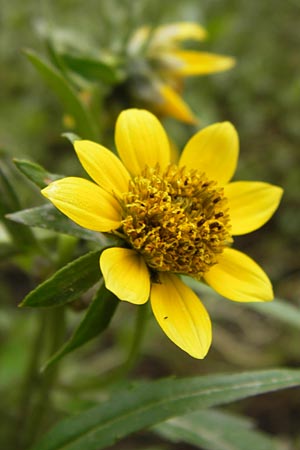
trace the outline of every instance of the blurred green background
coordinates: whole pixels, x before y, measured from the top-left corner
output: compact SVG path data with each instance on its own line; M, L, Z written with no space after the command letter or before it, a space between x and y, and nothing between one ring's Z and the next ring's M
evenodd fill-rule
M296 0L252 0L176 0L163 2L156 0L135 2L118 0L60 0L56 1L12 0L2 2L0 20L0 146L9 156L30 159L57 173L77 174L79 166L70 146L60 135L64 131L62 106L21 52L26 48L32 48L47 56L41 32L46 27L50 30L71 31L78 42L83 39L110 51L118 50L128 34L140 25L188 20L200 23L208 30L208 39L202 44L203 50L234 56L237 60L237 67L225 73L188 79L184 93L185 98L204 126L215 121L231 120L240 134L241 150L237 179L265 181L283 186L285 193L279 210L269 223L256 232L236 239L236 246L250 255L264 267L274 284L275 295L300 308L300 212L299 196L300 172L300 59L299 55L300 33L300 3ZM146 377L155 377L172 374L183 375L288 365L300 367L299 331L284 323L241 305L218 301L207 296L203 298L215 324L212 350L203 362L192 360L168 341L152 320L149 325L140 362L134 374ZM1 339L2 343L0 389L11 391L5 401L9 412L23 371L27 363L26 345L35 329L34 312L17 310L16 306L33 286L13 262L0 262L0 283L2 310L0 314ZM74 396L66 398L60 389L57 393L57 404L61 411L74 410L84 401L89 402L91 397L82 380L92 374L96 387L98 374L124 356L131 331L134 311L131 306L122 304L106 335L68 358L63 365L61 385L72 387ZM234 408L254 417L262 429L299 443L300 396L288 391L242 402ZM20 175L14 174L15 182L24 207L34 206L42 202L39 196ZM182 146L193 132L189 127L169 119L164 122L168 130ZM137 440L130 441L128 448L140 448ZM71 325L77 321L76 314L71 311ZM79 366L78 361L86 361L87 365Z

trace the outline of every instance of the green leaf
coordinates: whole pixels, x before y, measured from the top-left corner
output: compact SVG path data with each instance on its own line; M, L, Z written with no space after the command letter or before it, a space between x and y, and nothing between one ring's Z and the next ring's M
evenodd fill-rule
M50 230L57 232L71 235L82 239L94 241L104 246L109 243L108 239L101 233L91 231L81 227L69 219L51 204L47 204L41 206L19 211L7 215L6 217L13 221L32 227L37 227Z
M205 410L172 419L153 427L153 431L172 442L177 443L183 442L208 450L275 450L274 441L271 437L264 433L254 430L252 421L246 419L232 414L214 410Z
M73 301L95 284L101 277L99 265L99 258L101 250L90 252L89 253L76 259L59 270L47 280L41 284L27 295L20 305L21 306L40 307L52 306L53 307L60 306L66 303Z
M111 445L122 438L132 433L149 427L176 416L212 406L223 404L255 395L280 389L300 385L300 370L288 369L258 371L220 375L209 375L191 378L175 379L163 379L156 381L149 381L118 392L99 406L87 410L82 413L62 421L45 435L39 444L33 447L34 450L101 450Z
M82 321L71 337L57 353L47 361L44 367L45 370L51 365L70 352L83 345L103 332L108 326L117 306L119 303L119 299L106 289L103 280L102 281L100 287L93 299Z
M13 185L14 183L14 179L13 175L11 171L10 165L7 159L4 155L0 155L0 191L1 197L0 195L2 209L10 210L14 210L20 207L20 203L16 192Z
M273 317L275 319L283 322L296 328L300 329L300 309L287 301L276 298L270 302L258 302L234 303L234 304L218 294L204 284L190 277L183 277L186 284L187 284L202 298L206 296L212 297L218 301L227 301L229 306L229 307L240 308L248 308L254 310L267 316Z
M14 159L13 161L19 170L30 180L40 188L46 187L50 182L54 181L63 177L63 175L53 174L48 172L40 165L30 161L26 160Z
M99 137L98 131L93 121L93 119L89 111L85 105L80 99L76 92L55 67L45 61L33 51L27 50L25 53L27 57L36 68L49 86L55 92L62 102L67 113L74 117L76 124L76 128L80 136L97 141Z
M66 133L62 133L62 136L69 140L70 143L75 144L73 143L77 140L81 140L81 138L77 135L75 133L69 132L64 132Z
M112 65L107 63L102 60L91 57L84 56L67 53L62 53L58 56L60 56L67 67L73 71L79 74L90 81L102 81L107 84L113 85L120 82L120 75L117 70L117 68Z
M276 298L271 302L263 303L261 302L257 303L253 303L253 302L245 304L246 307L254 310L262 314L267 315L296 328L300 329L300 309L295 306L287 301L280 299Z
M0 158L0 218L12 239L14 245L18 251L21 249L32 250L37 248L38 244L32 231L22 225L14 223L7 219L7 215L17 209L21 209L21 205L17 193L14 188L14 178L9 167L4 158Z

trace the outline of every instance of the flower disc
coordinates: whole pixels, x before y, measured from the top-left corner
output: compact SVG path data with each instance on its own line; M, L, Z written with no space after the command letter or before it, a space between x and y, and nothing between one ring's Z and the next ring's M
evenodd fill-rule
M215 182L207 179L205 175L196 170L188 170L184 167L179 168L172 164L161 174L159 168L145 168L141 174L130 181L128 192L123 195L121 203L123 211L122 230L126 241L143 256L148 266L157 271L167 271L189 275L199 278L213 265L217 263L218 256L231 241L227 199L224 196L223 188L217 187Z

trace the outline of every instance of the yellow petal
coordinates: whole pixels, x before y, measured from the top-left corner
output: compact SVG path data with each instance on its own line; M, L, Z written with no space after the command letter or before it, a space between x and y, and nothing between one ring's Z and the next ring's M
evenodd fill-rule
M116 156L110 151L104 147L98 144L88 140L79 140L74 143L75 150L82 165L86 171L95 182L105 190L119 194L128 190L128 183L130 179L130 175L118 157Z
M181 76L188 76L209 74L224 71L232 68L235 64L234 58L221 55L204 52L193 51L189 50L174 50L168 55L178 61L178 63L173 65L173 71L177 74Z
M148 299L150 291L150 276L146 265L143 258L138 253L131 249L119 248L114 247L104 250L100 258L100 266L105 282L106 288L115 294L120 300L124 300L136 304L144 304Z
M113 196L92 182L81 178L73 177L68 177L56 181L50 184L40 192L51 201L58 209L75 222L81 226L94 231L107 232L116 229L120 226L121 216L121 209L119 204Z
M155 56L156 52L165 48L173 47L186 40L192 40L201 41L205 39L207 33L205 29L196 23L188 22L179 22L160 26L152 30L149 26L144 26L137 29L130 39L127 48L127 52L132 55L137 53L142 50L147 40L151 39L146 47L147 51Z
M130 38L127 45L127 51L129 55L134 55L140 52L143 47L144 46L146 41L149 37L151 29L149 26L144 26L137 29Z
M205 29L201 26L196 23L190 22L177 22L179 23L174 23L157 27L153 33L153 36L151 40L151 46L168 46L173 43L178 43L187 40L194 40L201 41L205 39L207 33Z
M211 343L212 335L210 318L206 310L199 299L193 291L180 280L177 276L172 274L159 273L160 283L153 283L150 296L153 312L159 324L168 337L178 346L192 356L200 359L204 358L207 353Z
M190 169L197 169L205 173L210 180L215 180L220 184L224 184L228 182L234 174L237 164L239 149L239 144L237 132L232 124L227 122L213 124L207 127L197 133L189 140L184 149L178 165L185 166Z
M157 109L159 113L165 116L168 116L189 124L197 124L197 118L193 114L189 107L180 96L176 92L176 91L166 84L160 84L158 89L160 94L161 99L161 103L157 103Z
M283 191L280 187L262 182L252 182L240 181L236 182L230 183L224 187L224 192L229 202L229 212L231 221L232 229L231 228L232 235L239 235L251 232L259 228L269 220L278 207Z
M168 138L162 126L156 117L151 113L145 110L133 109L129 109L122 112L117 119L115 136L116 144L120 157L131 174L136 175L140 173L146 165L153 167L157 164L163 169L167 166L170 160L170 150Z
M265 301L269 301L273 299L273 292L271 283L268 277L259 265L255 263L252 259L243 253L227 247L219 258L219 262L208 271L204 276L205 281L216 291L221 295L231 300L242 302Z

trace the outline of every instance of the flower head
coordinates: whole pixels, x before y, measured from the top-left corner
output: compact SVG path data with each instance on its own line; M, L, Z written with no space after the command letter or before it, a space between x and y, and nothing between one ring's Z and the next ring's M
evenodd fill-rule
M230 69L235 63L234 58L202 51L183 49L182 44L187 40L196 42L203 41L206 37L206 30L198 24L190 22L180 22L162 26L152 29L146 26L138 29L131 38L128 45L128 54L130 58L130 66L134 68L130 77L133 87L132 91L136 99L158 114L164 116L169 116L190 124L195 124L197 120L189 107L184 101L181 96L184 78L191 76L210 74Z
M194 277L205 282L223 296L235 301L267 301L273 298L272 286L266 274L250 257L232 248L232 236L245 234L257 229L267 222L278 206L282 193L282 188L265 183L244 181L230 182L236 168L239 148L238 137L235 128L228 122L214 124L196 133L187 143L177 164L171 164L169 140L163 128L156 117L146 110L129 109L122 112L117 120L115 134L116 145L120 159L112 152L99 144L85 140L76 140L74 146L81 163L93 181L74 177L67 177L51 183L42 192L57 208L78 224L88 229L117 235L123 241L123 245L106 249L101 254L100 265L107 289L123 300L136 304L143 304L150 299L153 312L160 326L171 340L194 358L204 358L211 343L211 325L208 313L197 296L180 278L182 274Z

